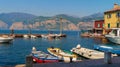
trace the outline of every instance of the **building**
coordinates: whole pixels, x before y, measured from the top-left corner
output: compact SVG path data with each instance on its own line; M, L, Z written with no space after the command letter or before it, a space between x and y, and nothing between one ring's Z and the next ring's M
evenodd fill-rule
M96 20L94 23L94 33L102 34L103 32L104 20Z
M112 9L108 11L104 12L104 23L105 21L104 25L103 34L107 34L111 28L119 28L120 26L120 6L118 4L114 4L114 5L113 9Z

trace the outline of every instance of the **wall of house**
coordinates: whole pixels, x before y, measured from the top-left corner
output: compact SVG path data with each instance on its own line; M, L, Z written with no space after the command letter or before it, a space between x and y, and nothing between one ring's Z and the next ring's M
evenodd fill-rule
M100 21L95 21L94 26L94 28L103 28L104 20L98 20Z

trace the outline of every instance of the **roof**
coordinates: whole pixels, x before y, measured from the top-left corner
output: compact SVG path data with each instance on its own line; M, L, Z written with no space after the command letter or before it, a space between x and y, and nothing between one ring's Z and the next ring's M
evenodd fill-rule
M113 12L120 11L120 8L116 8L118 9L114 9L104 12L107 13Z
M98 22L103 21L104 23L104 20L95 20L95 22Z
M114 8L103 13L108 13L113 12L120 11L120 6L116 4L114 4Z

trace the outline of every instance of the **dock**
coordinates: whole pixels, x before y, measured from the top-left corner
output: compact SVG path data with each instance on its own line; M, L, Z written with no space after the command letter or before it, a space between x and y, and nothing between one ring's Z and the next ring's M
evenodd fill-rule
M80 47L80 45L77 45L77 47L72 49L71 51L74 53L75 53L86 58L91 59L99 59L104 58L104 52L101 52L99 51L86 48ZM116 54L112 54L112 56L118 56Z
M15 38L23 38L24 36L25 35L29 35L30 37L30 34L17 34L13 34ZM40 36L41 38L41 34L31 34L39 38Z
M111 59L112 63L110 64L108 64L104 62L104 59L100 59L88 60L81 61L77 62L67 63L62 62L54 63L45 63L41 64L35 63L31 65L33 66L26 66L25 64L21 64L12 66L0 66L1 67L120 67L120 57L114 57Z
M119 67L120 65L120 57L114 57L111 59L111 63L105 63L105 59L96 59L90 60L86 60L75 62L67 63L63 62L49 63L41 63L43 64L37 63L32 63L30 60L30 56L29 59L26 60L26 65L24 66L29 67ZM32 59L31 58L31 60L32 60Z
M15 38L23 38L25 36L23 35L27 35L30 36L30 34L4 34L0 34L0 36L13 36ZM41 38L41 34L31 34L32 36L33 35L39 38L40 36Z

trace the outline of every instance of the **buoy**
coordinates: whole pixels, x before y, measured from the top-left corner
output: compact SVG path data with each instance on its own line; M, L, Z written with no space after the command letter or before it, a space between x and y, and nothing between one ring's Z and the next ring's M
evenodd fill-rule
M79 43L76 47L77 49L81 49L79 48L81 47Z
M32 47L32 51L36 51L36 48L34 47Z

